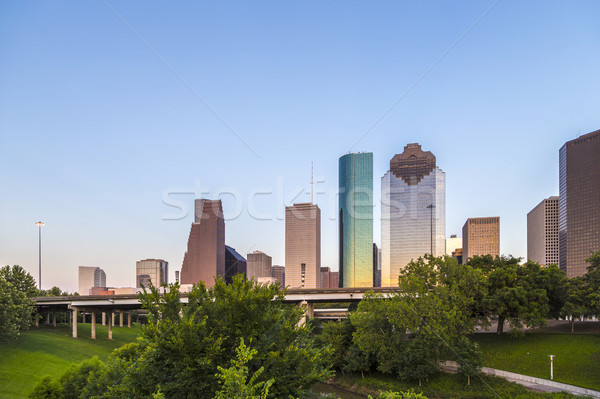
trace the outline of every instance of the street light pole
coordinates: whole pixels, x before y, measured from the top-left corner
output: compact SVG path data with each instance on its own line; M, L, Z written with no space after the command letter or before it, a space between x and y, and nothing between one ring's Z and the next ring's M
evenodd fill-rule
M552 381L553 379L553 360L555 356L556 355L549 355L550 359L550 367L551 365L550 369L551 375L550 377Z
M44 222L40 221L39 221L35 223L38 227L39 229L39 276L38 274L39 279L38 284L39 282L39 290L41 290L41 229L43 225L44 227Z
M433 257L433 208L435 208L435 205L431 204L426 207L429 209L430 209L430 252Z

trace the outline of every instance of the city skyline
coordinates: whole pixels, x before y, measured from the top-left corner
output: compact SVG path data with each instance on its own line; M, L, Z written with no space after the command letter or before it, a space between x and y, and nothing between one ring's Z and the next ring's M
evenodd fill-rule
M429 4L389 3L370 5L355 3L251 4L147 4L134 1L112 7L169 66L171 71L103 4L55 2L51 4L3 3L0 7L0 42L5 63L0 64L0 173L0 265L19 264L37 278L37 221L42 219L42 289L56 285L71 292L77 289L77 265L96 265L104 269L110 286L135 287L135 261L148 258L164 259L170 263L170 281L182 264L195 196L216 199L220 188L234 188L245 203L239 218L228 221L226 244L245 254L260 248L273 257L273 264L284 264L284 206L310 200L310 162L315 164L315 201L322 211L322 266L338 270L338 223L329 210L336 200L338 157L350 152L372 151L375 203L379 203L380 178L387 171L389 159L408 143L417 142L435 154L446 175L446 236L458 234L466 218L496 215L502 217L501 253L526 257L526 215L541 199L558 194L558 151L564 143L600 127L595 99L600 86L596 65L600 62L600 28L593 17L600 12L600 5L591 1L572 3L535 2L524 4L501 1L486 13L494 3ZM380 244L379 207L374 210L374 242ZM238 210L229 194L222 197L225 214ZM500 186L508 194L483 197L482 193L496 192ZM187 216L168 203L185 203ZM211 192L196 196L196 182ZM293 198L300 187L305 193ZM198 99L204 100L218 117Z

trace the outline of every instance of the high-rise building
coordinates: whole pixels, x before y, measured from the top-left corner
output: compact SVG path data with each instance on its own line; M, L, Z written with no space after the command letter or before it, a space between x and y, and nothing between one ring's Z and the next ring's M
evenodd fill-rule
M328 288L339 288L339 272L330 272L329 281L330 279L330 287Z
M286 284L291 287L310 288L320 288L321 242L321 214L320 209L316 204L310 203L299 203L292 206L286 207L285 218L285 252Z
M395 286L400 272L412 260L431 253L436 256L445 254L445 174L436 164L436 158L430 151L424 152L418 143L406 145L403 153L395 155L390 162L390 170L383 176L381 197L382 205L381 227L382 249L382 286Z
M92 287L106 287L106 275L104 271L98 267L80 266L78 268L78 293L83 296L84 295L90 295Z
M600 129L565 143L559 153L559 267L566 272L568 278L584 275L588 265L585 260L600 249Z
M320 268L321 272L320 271L321 280L320 287L323 288L330 288L330 275L331 271L329 267L322 267Z
M208 288L213 287L216 277L225 277L225 226L221 200L195 199L195 220L191 227L187 250L184 257L181 273L181 284L191 284L203 281Z
M285 287L285 267L283 266L277 265L273 265L272 268L272 272L271 276L277 281L281 284L282 287Z
M254 252L247 254L247 271L246 275L247 279L255 279L268 277L272 277L272 258L266 254L260 251L254 251Z
M373 275L373 287L381 287L381 251L375 243L373 243L373 269L372 267Z
M342 287L373 287L373 264L372 260L373 230L373 153L350 153L339 158L339 268Z
M247 264L246 259L242 256L233 248L229 246L225 245L225 280L227 284L231 284L233 281L233 276L240 274L244 274L246 277Z
M462 255L463 263L467 263L468 259L476 255L491 255L494 257L500 255L500 217L481 217L479 218L469 218L465 223L462 230L463 239Z
M543 200L533 209L527 215L527 256L528 260L535 261L542 265L558 264L559 260L558 216L559 196L553 196Z
M161 259L148 259L144 260L136 261L136 287L139 288L144 287L149 288L150 283L155 287L159 287L164 284L168 284L168 262Z
M449 237L451 238L446 238L446 255L448 256L452 256L453 252L455 252L458 248L462 248L462 238L460 237L456 237L458 236L454 234Z

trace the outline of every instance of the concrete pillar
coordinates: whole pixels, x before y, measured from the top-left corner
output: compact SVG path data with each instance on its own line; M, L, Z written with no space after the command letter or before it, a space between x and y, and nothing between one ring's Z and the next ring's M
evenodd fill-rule
M132 311L127 312L128 318L127 328L131 328L132 321L132 317L131 312Z
M72 325L72 313L68 311L67 312L69 323L69 327L73 326Z
M122 311L120 311L119 314L120 324L119 322L121 328L122 326L123 328L123 316L124 312Z
M111 340L112 340L112 327L114 320L114 315L112 311L109 311L108 324L108 339Z
M50 325L50 313L49 311L46 315L46 325Z
M35 316L34 314L35 326L38 327L39 327L39 318L37 314Z
M109 312L111 320L112 325L114 326L115 324L115 318L116 314L112 311L110 312Z
M102 312L102 325L105 326L106 324L106 312Z
M96 320L95 316L96 314L95 312L91 312L91 339L96 339Z
M73 319L72 328L72 334L73 338L77 338L77 312L78 314L77 310L72 310Z
M304 314L299 321L297 325L299 327L304 326L306 323L306 312L308 304L306 301L301 301L298 305L298 307L302 309L304 312Z
M55 329L56 327L56 312L53 311L52 314L52 324Z

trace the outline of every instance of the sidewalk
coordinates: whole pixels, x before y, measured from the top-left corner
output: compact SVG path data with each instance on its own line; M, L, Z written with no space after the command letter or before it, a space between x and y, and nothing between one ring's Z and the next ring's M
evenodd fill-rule
M485 367L481 369L482 374L497 376L505 379L508 381L522 385L531 390L541 392L565 392L577 395L586 395L595 398L600 398L600 391L596 391L571 385L535 377L528 376L501 370ZM455 361L447 361L442 363L442 369L448 372L456 372L458 367Z

